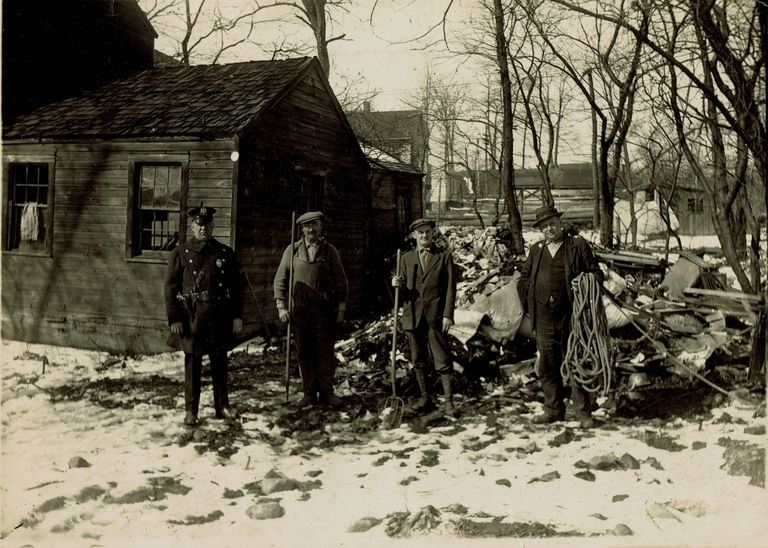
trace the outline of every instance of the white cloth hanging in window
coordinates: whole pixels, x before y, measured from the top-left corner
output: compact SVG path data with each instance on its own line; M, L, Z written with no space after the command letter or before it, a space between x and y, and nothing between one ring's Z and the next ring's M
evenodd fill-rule
M40 209L37 202L26 202L22 211L20 232L21 240L29 242L35 242L39 240L40 228Z

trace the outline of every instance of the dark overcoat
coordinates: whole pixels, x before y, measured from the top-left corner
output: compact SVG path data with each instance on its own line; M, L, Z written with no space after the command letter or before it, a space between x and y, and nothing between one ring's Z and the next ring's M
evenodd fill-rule
M423 271L416 248L402 255L399 275L405 277L405 287L401 288L400 293L403 308L402 325L405 330L415 330L423 314L431 328L442 330L442 318L454 319L454 314L456 291L456 282L451 251L441 250L432 245L430 265Z
M167 265L165 279L165 303L169 325L180 321L183 326L182 336L171 334L168 340L169 345L190 354L207 354L213 351L228 350L234 346L233 319L242 317L241 277L234 251L229 247L214 239L204 242L191 237L172 251Z
M603 283L604 275L600 269L599 264L588 242L580 236L576 235L564 237L563 243L565 256L565 271L566 289L571 309L573 304L573 293L571 282L581 273L593 273L599 283ZM531 315L535 315L535 282L541 261L542 253L547 245L545 239L532 244L521 270L521 277L518 284L518 291L526 313ZM532 320L535 326L535 318L532 316Z

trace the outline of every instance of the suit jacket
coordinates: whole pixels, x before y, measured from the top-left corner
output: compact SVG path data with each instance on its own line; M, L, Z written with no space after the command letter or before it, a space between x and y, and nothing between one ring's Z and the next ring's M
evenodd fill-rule
M423 314L430 326L436 329L442 329L442 318L448 318L453 320L455 307L456 285L452 255L450 251L442 251L433 246L430 264L423 270L418 256L418 252L416 248L405 253L401 258L399 275L405 277L406 286L400 289L403 311L402 321L404 330L415 330Z
M171 252L165 273L165 304L169 325L178 322L183 324L182 336L171 334L167 344L186 353L203 354L211 351L228 350L235 344L231 322L236 318L242 319L243 306L241 290L241 277L234 250L213 238L206 243L191 237ZM195 302L191 298L179 299L191 293L207 292L206 300ZM199 276L199 283L194 284Z
M574 236L565 236L562 244L565 255L565 281L569 304L572 309L573 297L571 282L579 273L594 273L598 283L602 283L604 276L589 243L579 235ZM546 246L546 241L542 240L532 244L527 258L521 270L521 278L518 284L518 290L525 312L529 314L535 314L535 280L538 275L542 254ZM535 318L532 318L535 326Z

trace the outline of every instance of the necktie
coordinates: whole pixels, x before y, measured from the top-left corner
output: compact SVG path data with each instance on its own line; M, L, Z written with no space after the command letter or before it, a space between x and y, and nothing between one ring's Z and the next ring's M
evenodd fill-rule
M425 249L424 249L419 252L421 265L423 270L426 271L428 266L429 266L429 251Z

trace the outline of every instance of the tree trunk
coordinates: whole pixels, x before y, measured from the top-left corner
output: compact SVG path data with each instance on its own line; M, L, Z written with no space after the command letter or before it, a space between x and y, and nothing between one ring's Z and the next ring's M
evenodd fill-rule
M325 77L328 78L330 71L330 62L329 58L326 19L326 0L302 0L310 27L312 29L316 44L317 56Z
M514 172L512 160L513 156L514 144L512 110L512 86L510 78L508 63L508 56L504 26L504 13L501 0L494 0L495 40L497 61L499 72L502 95L503 116L502 123L501 180L504 188L508 219L508 225L512 238L512 253L524 254L524 243L522 235L522 221L516 200Z
M591 147L591 160L593 191L595 203L593 214L593 226L596 230L600 225L600 197L598 179L598 172L599 166L597 150L597 133L598 129L597 120L597 114L593 106L591 109L592 134ZM588 77L589 93L594 98L594 88L592 70L587 73Z

